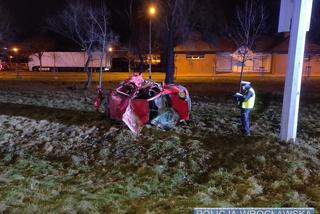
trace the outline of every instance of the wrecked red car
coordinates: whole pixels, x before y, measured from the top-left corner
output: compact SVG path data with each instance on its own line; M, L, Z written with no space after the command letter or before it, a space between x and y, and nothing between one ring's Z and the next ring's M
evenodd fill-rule
M189 120L191 109L191 100L187 89L181 85L171 84L160 84L150 80L144 80L141 75L133 75L132 77L119 84L117 88L111 91L107 98L106 111L110 118L117 121L123 121L130 129L133 133L139 133L145 124L152 124L160 128L167 130L177 125L178 123ZM95 105L96 107L101 105L101 100L97 99Z

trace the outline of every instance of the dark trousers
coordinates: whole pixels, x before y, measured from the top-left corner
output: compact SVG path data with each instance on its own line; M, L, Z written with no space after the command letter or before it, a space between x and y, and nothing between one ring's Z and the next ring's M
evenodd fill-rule
M241 109L241 119L243 131L243 134L246 136L250 136L250 130L249 119L250 109Z

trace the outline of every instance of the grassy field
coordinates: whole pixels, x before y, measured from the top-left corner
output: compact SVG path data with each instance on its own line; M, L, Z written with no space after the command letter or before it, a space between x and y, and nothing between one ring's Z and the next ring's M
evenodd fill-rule
M83 92L79 83L56 83L49 85L45 82L11 81L0 81L0 213L189 213L195 207L315 207L316 213L320 214L320 105L318 93L320 85L320 81L308 81L303 83L297 142L293 144L281 144L278 139L283 85L283 81L255 81L254 86L257 92L257 103L252 115L253 136L249 138L242 137L239 131L239 112L232 100L232 95L237 88L237 83L233 80L220 80L204 83L182 83L191 91L193 102L192 118L189 124L180 125L169 131L163 131L148 125L142 131L141 135L133 135L126 126L109 121L102 113L94 112L90 107L95 91ZM112 88L117 83L106 83L105 88Z

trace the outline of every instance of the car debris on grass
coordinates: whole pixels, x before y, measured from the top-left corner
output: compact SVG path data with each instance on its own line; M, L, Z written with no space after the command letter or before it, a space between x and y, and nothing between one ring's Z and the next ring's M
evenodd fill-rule
M105 106L106 110L106 113L110 119L117 121L123 121L130 129L134 133L139 133L145 124L151 124L165 130L168 130L180 123L188 121L190 117L191 107L191 101L188 90L183 86L175 84L159 84L152 80L144 80L141 75L133 75L132 77L122 82L114 89L109 93L108 98L104 96L101 88L98 88L98 95L95 101L95 108L98 109L103 102L103 99L107 100Z

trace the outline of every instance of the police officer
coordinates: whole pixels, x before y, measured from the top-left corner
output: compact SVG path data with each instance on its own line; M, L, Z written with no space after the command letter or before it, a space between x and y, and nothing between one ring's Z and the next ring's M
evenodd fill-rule
M236 92L235 97L239 103L239 106L241 110L241 119L243 130L243 134L246 136L250 136L250 132L249 117L250 111L253 109L255 101L255 92L251 85L251 83L246 81L241 81L242 93L243 94L237 93Z

